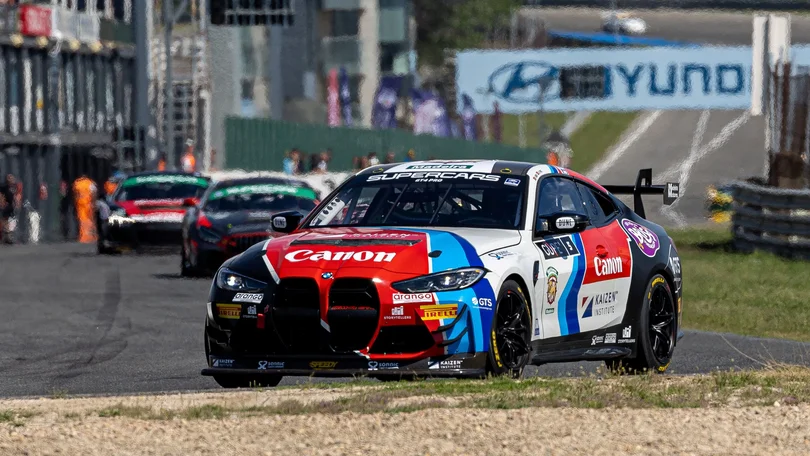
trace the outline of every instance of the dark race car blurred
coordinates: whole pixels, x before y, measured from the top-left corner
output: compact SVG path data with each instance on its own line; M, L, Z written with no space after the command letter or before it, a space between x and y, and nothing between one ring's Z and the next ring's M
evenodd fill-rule
M304 181L274 177L250 177L223 181L213 184L203 197L201 203L188 211L182 225L181 274L187 277L215 272L225 260L242 252L256 243L281 235L271 229L272 217L278 212L295 211L307 213L318 204L316 191Z
M181 239L181 223L187 209L194 206L210 184L210 179L197 174L180 172L149 172L131 175L124 179L110 198L98 201L96 217L98 236L98 254L116 253L123 250L140 249L146 247L158 247L179 246Z

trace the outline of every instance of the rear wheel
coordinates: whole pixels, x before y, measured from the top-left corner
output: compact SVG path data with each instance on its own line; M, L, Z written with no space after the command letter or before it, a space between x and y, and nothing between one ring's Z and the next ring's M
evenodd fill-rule
M181 277L196 277L198 274L197 270L191 265L189 260L186 254L186 250L185 245L181 245Z
M648 371L665 372L669 367L675 346L677 331L675 302L669 285L661 274L656 274L651 279L645 293L638 320L638 346L636 358L605 361L608 368L618 373L642 373Z
M490 346L487 373L494 376L506 374L514 378L520 378L530 359L531 318L529 304L520 286L515 281L509 280L504 283L498 297L496 307L494 312L490 337Z

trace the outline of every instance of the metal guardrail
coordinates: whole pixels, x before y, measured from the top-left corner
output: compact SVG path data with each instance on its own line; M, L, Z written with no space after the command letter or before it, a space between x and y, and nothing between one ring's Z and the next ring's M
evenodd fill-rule
M743 182L735 182L730 185L734 201L734 212L732 216L732 230L735 248L742 251L765 250L787 258L810 259L810 190L798 190L764 186Z
M807 0L668 0L664 1L658 0L615 0L616 8L660 9L726 9L779 10L784 11L807 9ZM607 9L611 7L611 2L604 0L523 0L524 6L590 7Z

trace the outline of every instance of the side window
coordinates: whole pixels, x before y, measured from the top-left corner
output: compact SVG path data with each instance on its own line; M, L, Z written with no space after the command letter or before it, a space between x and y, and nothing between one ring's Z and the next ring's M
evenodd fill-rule
M579 189L583 199L592 223L598 226L606 221L607 217L604 211L597 200L597 197L591 189L585 185L577 183Z
M541 218L562 211L570 211L588 214L585 208L577 188L576 183L569 179L554 177L546 177L540 185L536 217Z

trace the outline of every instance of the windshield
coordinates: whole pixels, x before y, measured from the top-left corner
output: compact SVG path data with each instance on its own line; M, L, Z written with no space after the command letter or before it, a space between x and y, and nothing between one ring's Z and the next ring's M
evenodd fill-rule
M245 210L259 210L276 212L299 209L304 210L306 214L316 206L316 192L309 188L278 184L250 184L223 188L212 192L205 204L205 210L215 212L222 211L229 212Z
M203 194L208 186L208 180L200 177L177 175L152 175L148 176L139 176L128 178L122 182L119 192L116 196L116 201L151 200L198 198Z
M325 226L352 226L373 227L377 226L456 227L508 229L519 229L522 223L525 182L523 177L510 177L492 174L457 172L405 172L407 173L360 175L342 188L307 225L308 227Z

